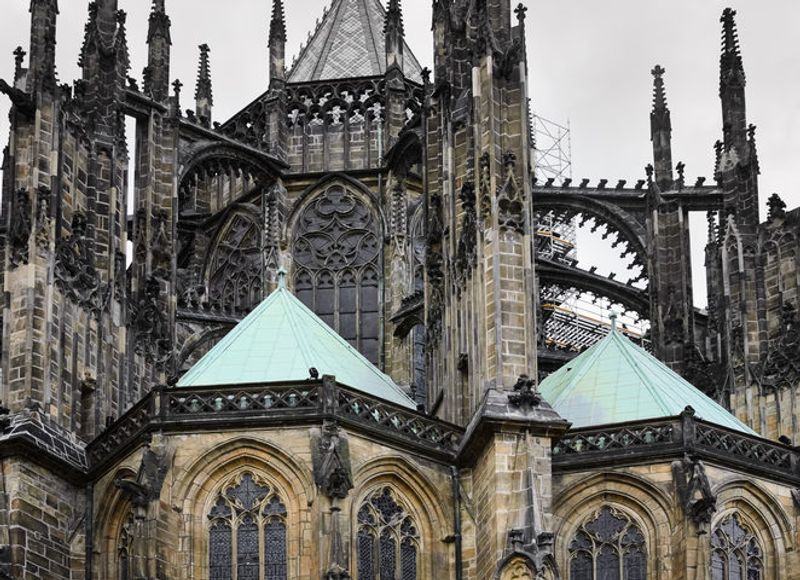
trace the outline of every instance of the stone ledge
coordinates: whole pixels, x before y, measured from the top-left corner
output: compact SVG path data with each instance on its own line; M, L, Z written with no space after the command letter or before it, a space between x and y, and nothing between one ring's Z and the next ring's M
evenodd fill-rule
M79 479L86 474L88 467L85 445L74 435L43 414L38 407L32 407L9 417L0 437L0 456L7 457L16 456L59 470L65 470L68 478Z

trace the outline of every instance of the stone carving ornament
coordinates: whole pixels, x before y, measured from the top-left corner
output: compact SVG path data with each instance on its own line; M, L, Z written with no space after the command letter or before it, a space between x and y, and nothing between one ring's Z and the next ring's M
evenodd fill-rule
M9 261L12 268L28 263L29 257L29 240L32 228L31 215L31 202L29 193L24 189L19 189L15 194L12 216L10 220L9 243Z
M760 381L762 386L769 387L774 389L794 387L800 380L800 323L797 319L797 312L793 305L786 303L783 308L781 315L781 330L779 336L771 341L770 347L763 359L760 366Z
M686 515L697 525L701 534L707 533L712 518L717 509L716 502L716 497L713 493L706 473L704 463L696 457L687 456L681 461L673 462L673 473L677 490Z
M353 487L350 462L349 445L347 439L340 431L335 423L326 421L319 434L312 436L312 460L315 481L322 494L329 497L342 499L346 497Z
M462 218L461 231L456 252L455 266L456 272L457 290L460 292L470 278L477 261L477 218L474 185L472 181L466 181L462 187L460 195L463 214Z
M509 151L503 157L503 162L505 169L504 183L497 192L500 229L515 231L521 234L525 234L525 209L523 195L518 186L515 174L517 159L515 154Z
M90 308L96 306L99 287L99 277L94 265L94 252L88 237L86 216L82 212L77 212L73 215L72 224L72 231L69 237L61 240L56 247L55 278L63 290L80 304Z
M170 332L166 315L160 299L161 288L158 279L152 277L147 280L144 288L140 290L139 299L132 305L132 318L137 352L142 354L150 360L161 364L165 363L171 353L170 338Z

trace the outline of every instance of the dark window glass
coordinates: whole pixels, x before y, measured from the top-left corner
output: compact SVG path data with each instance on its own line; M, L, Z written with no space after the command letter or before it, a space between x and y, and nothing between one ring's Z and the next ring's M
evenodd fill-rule
M761 580L763 573L763 552L758 541L747 527L743 525L738 514L732 514L722 521L716 528L711 537L712 553L710 566L711 580Z
M237 535L237 559L238 569L237 580L258 580L259 576L259 530L257 525L253 518L249 516L245 516L238 528Z
M258 304L263 297L262 287L263 271L262 242L262 229L258 220L249 214L237 213L232 216L220 232L211 256L208 269L209 299L213 307L227 313L246 312Z
M577 552L572 555L572 559L570 565L570 580L593 580L593 565L592 554L585 552Z
M208 515L210 521L209 534L209 571L211 580L232 580L235 569L237 580L261 580L261 562L263 562L265 580L288 580L288 569L286 508L272 487L249 473L245 473L224 487ZM236 537L235 554L232 538L235 529Z
M209 545L209 567L211 580L228 580L232 578L232 536L230 526L228 522L217 522L212 525L210 532Z
M374 559L374 537L372 532L362 528L358 533L358 580L374 580L375 576Z
M296 268L295 283L298 297L329 325L357 348L373 363L378 363L380 350L379 333L380 272L381 239L378 221L367 205L356 196L339 186L333 186L313 199L303 210L298 219L293 251Z
M416 580L417 576L417 548L411 540L405 540L402 545L401 550L401 580Z
M358 513L358 543L357 558L358 580L386 580L418 580L418 562L419 536L413 520L407 513L404 507L397 501L389 488L383 488L370 495L362 505Z
M570 557L569 572L569 580L646 580L647 563L645 539L641 531L628 516L608 506L604 506L581 526L569 546Z
M287 557L286 534L286 525L281 519L273 519L267 523L264 534L265 538L265 580L286 580L287 576Z
M396 560L396 543L389 529L384 529L380 539L380 580L395 580Z

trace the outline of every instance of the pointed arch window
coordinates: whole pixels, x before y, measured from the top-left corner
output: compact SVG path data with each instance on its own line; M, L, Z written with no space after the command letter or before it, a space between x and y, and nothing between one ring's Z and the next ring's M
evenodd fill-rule
M302 211L297 221L293 250L295 264L294 285L298 298L303 302L374 364L378 364L380 351L380 274L381 241L379 224L374 213L360 198L341 186L335 185L315 197Z
M605 505L580 527L569 546L569 580L646 580L647 562L645 538L638 526L625 514Z
M230 314L247 313L263 299L263 229L255 217L242 213L236 213L229 220L218 239L210 260L208 278L210 302L213 307L222 312Z
M358 580L415 580L419 577L418 572L419 565L418 560L420 539L417 527L413 519L395 497L391 489L387 487L372 493L360 507L357 517L357 560Z
M711 537L712 554L711 559L711 580L762 580L764 566L763 551L758 541L746 526L742 524L738 514L732 514L722 521L716 528Z
M245 473L223 488L208 515L209 523L209 580L287 580L287 511L285 505L271 485L258 479L252 473Z

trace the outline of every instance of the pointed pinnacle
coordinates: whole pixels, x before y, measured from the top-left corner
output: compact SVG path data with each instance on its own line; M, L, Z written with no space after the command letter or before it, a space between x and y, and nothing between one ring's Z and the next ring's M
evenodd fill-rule
M400 0L389 0L389 4L387 10L384 28L384 32L386 32L393 28L397 29L401 36L404 35L404 27L401 4Z
M199 46L200 52L200 58L195 96L196 99L207 98L209 105L213 104L213 97L211 80L210 75L210 66L209 57L210 49L208 45L204 43Z
M273 4L272 15L270 24L269 39L271 45L274 41L281 41L285 42L287 34L286 29L285 10L283 0L273 0Z
M165 0L153 0L152 12L157 13L165 13Z
M664 68L659 65L657 65L650 71L654 78L654 100L653 107L654 111L663 111L667 109L667 103L664 82L663 76L666 72Z
M721 19L723 25L722 36L722 50L720 62L720 90L722 93L727 86L745 86L745 75L738 36L738 32L735 20L736 11L727 7L723 12Z

